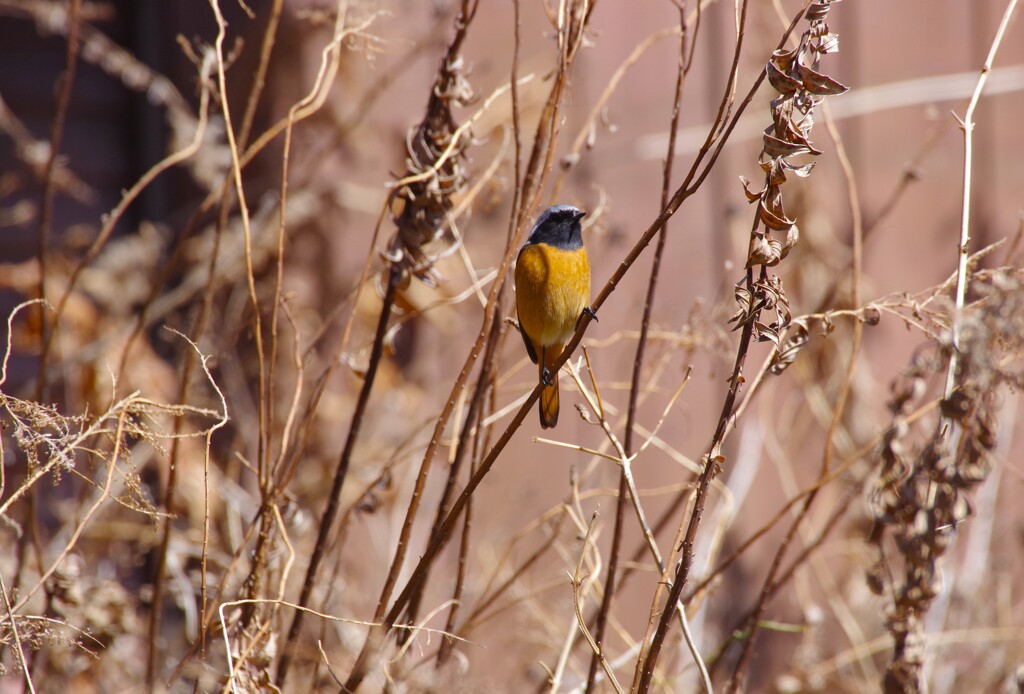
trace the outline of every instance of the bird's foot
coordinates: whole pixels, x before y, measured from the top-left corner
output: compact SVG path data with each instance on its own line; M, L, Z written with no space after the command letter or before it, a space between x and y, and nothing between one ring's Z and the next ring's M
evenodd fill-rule
M598 317L596 311L589 306L583 308L577 322L577 327L584 316L589 316L593 321L598 321Z
M542 384L546 386L550 386L554 385L554 378L551 372L547 368L543 368L540 379Z

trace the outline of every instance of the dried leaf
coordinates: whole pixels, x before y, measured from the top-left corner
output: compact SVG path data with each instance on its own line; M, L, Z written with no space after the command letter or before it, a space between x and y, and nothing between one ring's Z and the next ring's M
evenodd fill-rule
M766 196L770 193L776 199L781 197L781 191L777 188L787 181L786 172L786 161L783 157L779 157L772 159L763 159L765 153L763 151L759 163L762 169L766 174L766 184L761 194ZM775 187L774 192L768 189Z
M798 80L793 78L780 69L773 61L769 61L766 66L766 72L768 80L774 89L784 95L789 94L801 88L803 84Z
M834 33L828 33L820 37L817 51L821 54L829 54L838 52L839 48L839 36Z
M762 342L771 341L775 346L777 351L781 345L781 340L777 332L770 326L759 321L755 321L754 326L754 334L758 342Z
M754 202L759 200L764 190L754 192L750 190L750 181L741 175L740 177L741 184L743 185L745 194L749 202Z
M776 240L777 247L773 247L773 242L765 235L754 234L751 238L746 267L748 268L760 265L772 265L778 263L781 250L781 245Z
M799 230L796 224L794 222L787 231L786 235L786 239L782 246L781 254L781 258L785 259L788 255L791 249L795 247L799 239Z
M782 157L794 156L802 154L818 154L820 153L807 144L800 142L788 142L778 138L771 134L773 127L770 127L765 130L763 138L764 146L764 153L771 159Z
M798 72L803 82L805 89L812 94L819 96L829 96L838 95L846 92L849 88L835 80L827 76L801 64L798 64Z
M809 343L810 337L808 326L805 320L801 319L792 323L791 328L787 331L786 338L781 347L777 348L777 352L773 357L770 372L774 375L780 374L791 365L802 348Z
M777 67L782 73L788 73L796 59L797 55L797 50L789 50L777 49L772 54L769 61Z
M789 171L800 177L805 178L809 176L816 163L812 161L806 164L798 166L789 164L788 162L784 163L784 168Z
M776 231L787 231L794 225L795 221L786 218L780 204L775 211L769 210L762 200L759 206L759 215L762 222L767 228Z
M805 13L805 19L813 25L824 22L833 1L839 0L818 0L809 6Z

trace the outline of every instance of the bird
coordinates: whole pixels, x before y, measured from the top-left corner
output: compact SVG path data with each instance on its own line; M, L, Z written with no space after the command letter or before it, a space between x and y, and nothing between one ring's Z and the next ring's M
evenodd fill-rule
M560 204L548 208L540 214L526 242L518 253L515 271L516 308L520 332L530 359L539 366L539 381L544 385L539 402L540 424L545 430L557 425L559 408L558 373L553 367L576 328L584 312L597 319L589 305L590 297L591 272L587 253L583 243L581 220L587 213L572 205Z

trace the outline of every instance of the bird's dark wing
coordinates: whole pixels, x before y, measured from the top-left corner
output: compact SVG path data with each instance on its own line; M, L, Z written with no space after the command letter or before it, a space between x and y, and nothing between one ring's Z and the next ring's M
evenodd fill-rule
M522 326L522 322L519 320L519 330L527 350L529 356L533 363L538 363L538 357L531 340Z

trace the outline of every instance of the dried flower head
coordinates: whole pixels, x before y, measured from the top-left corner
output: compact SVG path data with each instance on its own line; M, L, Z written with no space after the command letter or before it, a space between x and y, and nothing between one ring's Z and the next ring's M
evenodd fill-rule
M451 198L466 186L467 176L463 162L464 152L471 138L468 129L460 129L453 115L453 108L464 106L473 100L474 94L465 74L464 63L459 53L463 38L476 9L476 4L471 11L465 8L457 23L458 32L439 68L424 117L420 124L410 131L406 144L406 174L391 193L390 210L397 229L388 249L388 260L401 265L404 284L413 275L433 287L441 277L433 266L439 259L454 249L454 237L444 233L453 204Z
M820 0L809 7L806 15L809 25L794 50L775 50L766 67L766 74L770 84L779 94L771 103L772 124L765 129L759 163L765 175L761 190L751 190L749 181L741 177L748 200L757 203L757 216L750 238L746 268L761 267L759 279L738 283L735 294L739 310L731 319L738 328L752 323L755 340L774 342L778 354L782 352L781 335L791 319L789 304L780 278L767 273L766 268L773 267L783 260L799 240L799 230L795 221L787 216L783 203L782 188L789 173L802 177L809 176L814 162L794 161L799 157L821 154L810 141L814 108L825 96L841 94L848 88L817 70L821 56L838 51L838 37L829 31L826 19L833 0ZM776 310L775 320L767 323L758 320L762 310Z
M999 272L976 274L974 290L982 297L955 319L960 321L960 357L956 380L959 386L940 402L937 423L923 442L914 443L908 417L921 402L927 390L927 380L941 374L953 348L952 332L947 330L916 355L907 373L894 383L890 407L894 418L879 447L880 472L870 497L875 524L869 540L879 547L879 562L869 570L868 585L877 594L891 594L892 601L887 624L896 644L884 681L885 691L921 691L922 654L918 646L923 638L923 617L942 588L939 560L946 553L958 525L970 515L967 493L987 476L997 438L996 423L999 389L1004 386L1019 388L1024 381L1020 358L1024 351L1024 285L1017 273ZM888 556L884 538L891 537L897 556Z

